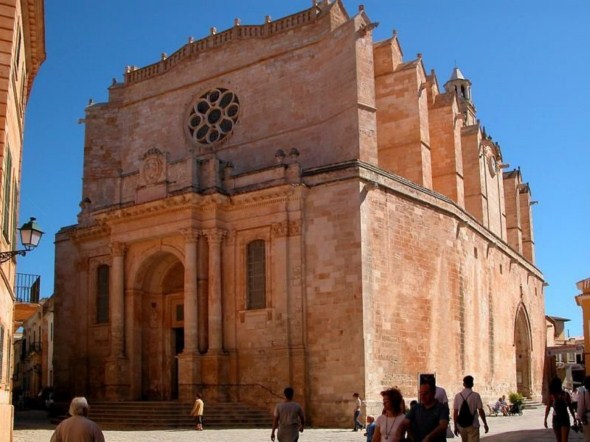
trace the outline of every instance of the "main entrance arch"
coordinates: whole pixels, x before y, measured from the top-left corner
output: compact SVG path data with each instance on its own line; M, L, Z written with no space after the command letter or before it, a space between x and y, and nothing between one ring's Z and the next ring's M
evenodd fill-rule
M532 341L530 324L525 307L521 304L517 309L515 321L514 338L515 355L516 379L517 391L526 397L530 397L532 385L531 370L531 361Z
M133 396L141 400L172 400L178 398L178 355L182 352L184 345L184 266L178 257L169 252L159 251L148 257L141 265L136 274L132 300L133 310L131 371L134 375L131 380Z

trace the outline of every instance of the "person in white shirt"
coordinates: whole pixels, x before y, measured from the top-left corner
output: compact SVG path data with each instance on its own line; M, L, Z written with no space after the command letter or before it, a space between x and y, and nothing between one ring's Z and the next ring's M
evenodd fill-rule
M481 418L484 425L485 433L488 433L489 429L487 422L485 413L480 395L472 390L474 383L474 378L470 375L463 377L463 385L465 388L455 396L454 403L453 421L455 422L455 429L454 434L457 436L461 435L462 442L478 442L480 439L478 413ZM457 422L460 409L463 401L467 401L471 415L473 415L473 421L471 426L461 427Z
M354 426L353 431L358 431L359 429L363 430L364 426L360 420L361 412L362 401L359 394L355 392L353 395L353 402L354 400L353 409L353 418Z
M443 387L436 386L435 391L435 399L439 401L440 403L449 405L448 404L448 399L446 391Z

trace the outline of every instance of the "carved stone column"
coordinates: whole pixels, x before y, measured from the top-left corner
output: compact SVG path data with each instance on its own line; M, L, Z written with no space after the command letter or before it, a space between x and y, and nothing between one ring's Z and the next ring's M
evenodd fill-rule
M184 236L185 242L184 285L184 348L182 353L178 357L178 364L179 399L183 401L192 401L195 397L197 386L200 382L200 362L198 352L198 317L197 294L197 272L198 268L197 247L199 236L199 232L192 229L186 229L181 232Z
M125 246L123 243L115 242L111 244L112 262L112 267L110 287L110 304L109 308L110 312L111 332L111 353L105 364L105 398L108 400L122 400L129 399L130 395L130 382L129 363L125 356L125 326L124 322L125 316L124 277L124 264Z
M184 348L183 353L195 353L198 347L197 334L197 316L198 312L197 303L197 250L198 232L190 229L180 232L184 234L185 244L184 291Z
M123 357L124 355L124 299L124 264L125 244L116 242L111 245L112 259L112 273L110 285L110 311L111 333L111 357Z
M202 361L202 380L204 384L209 384L216 385L206 394L214 400L222 401L226 398L223 389L218 386L226 381L227 376L224 376L227 366L227 358L223 350L223 325L222 302L221 267L221 242L226 232L219 229L211 229L204 232L208 242L208 335L208 350Z
M82 315L77 322L76 349L73 353L74 358L69 365L71 375L74 379L75 391L80 392L88 391L89 381L88 375L90 368L88 365L88 343L87 334L90 330L89 325L95 320L96 316ZM91 270L88 257L85 256L80 258L76 262L76 269L79 279L79 286L85 291L84 296L80 296L78 300L78 311L81 312L89 311L89 299L95 299L96 289L94 293L86 291L89 286L89 273ZM95 277L96 279L96 267L93 267Z
M209 246L209 295L208 302L209 346L209 351L220 352L223 348L223 331L222 313L221 258L221 242L226 233L223 229L211 229L204 232L207 238Z

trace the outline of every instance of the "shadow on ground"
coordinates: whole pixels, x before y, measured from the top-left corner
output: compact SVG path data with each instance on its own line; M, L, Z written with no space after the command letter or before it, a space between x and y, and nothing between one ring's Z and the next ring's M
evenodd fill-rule
M545 429L539 429L535 430L523 430L507 432L486 437L482 439L486 442L523 442L546 441L554 441L555 437L553 431ZM583 437L581 433L576 433L572 431L569 435L569 441L582 441Z
M14 425L14 429L54 429L56 425L51 423L46 410L15 410Z

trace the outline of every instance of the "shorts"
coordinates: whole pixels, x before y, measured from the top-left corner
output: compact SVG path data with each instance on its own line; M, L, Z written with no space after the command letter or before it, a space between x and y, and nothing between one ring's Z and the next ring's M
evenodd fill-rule
M569 427L570 426L570 422L569 415L561 416L561 417L556 415L554 416L553 417L552 424L553 428Z

